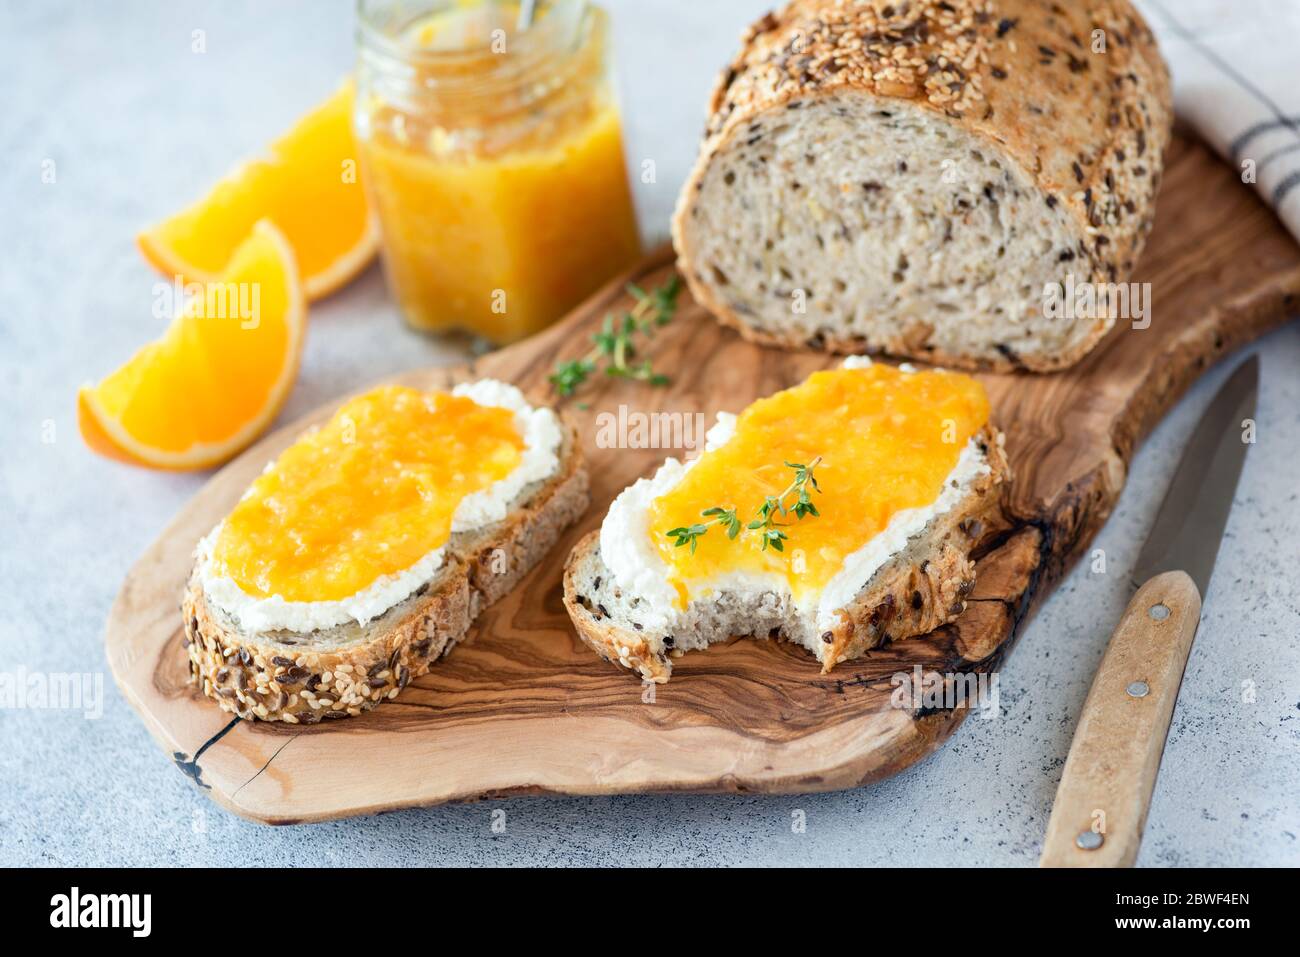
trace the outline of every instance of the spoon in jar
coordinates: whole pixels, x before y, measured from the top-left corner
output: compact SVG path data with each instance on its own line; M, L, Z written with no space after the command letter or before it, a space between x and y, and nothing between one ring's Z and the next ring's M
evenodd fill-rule
M517 22L517 30L524 31L530 27L534 18L536 4L536 0L521 0L520 9Z

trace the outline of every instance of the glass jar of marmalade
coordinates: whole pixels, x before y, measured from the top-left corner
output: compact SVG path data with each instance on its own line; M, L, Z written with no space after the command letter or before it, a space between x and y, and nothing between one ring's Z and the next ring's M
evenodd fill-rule
M607 15L584 0L538 0L530 23L523 24L518 0L360 0L355 124L364 179L380 223L386 274L406 321L420 330L465 329L500 345L517 340L555 321L640 256L640 242L626 168L619 113L612 77Z

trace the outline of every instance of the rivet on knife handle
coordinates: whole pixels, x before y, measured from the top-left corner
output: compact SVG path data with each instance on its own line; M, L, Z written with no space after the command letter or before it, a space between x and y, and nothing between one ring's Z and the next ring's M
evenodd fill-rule
M1180 570L1161 573L1143 584L1130 602L1110 642L1084 706L1055 799L1040 864L1044 866L1131 866L1137 853L1179 687L1200 616L1201 597L1192 578Z

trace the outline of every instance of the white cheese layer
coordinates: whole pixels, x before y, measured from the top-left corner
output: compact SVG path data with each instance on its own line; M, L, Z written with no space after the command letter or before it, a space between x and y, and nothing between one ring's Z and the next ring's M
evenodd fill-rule
M936 518L959 504L973 480L991 471L974 438L964 448L935 501L928 506L896 512L885 528L844 559L843 566L821 590L795 599L784 576L735 571L692 582L693 602L709 599L711 593L728 592L744 602L774 593L787 599L802 614L814 616L817 630L832 627L838 619L834 612L848 604L885 563ZM690 611L680 612L675 608L676 592L669 579L669 568L652 544L652 530L647 526L653 501L674 488L699 458L686 462L668 457L652 477L640 479L621 493L611 505L600 531L601 558L622 590L643 599L637 610L647 631L670 632L677 628ZM720 447L734 435L736 416L721 412L707 435L705 453ZM844 363L845 368L861 368L871 363L868 357L849 357Z
M255 633L278 630L305 632L326 629L353 622L363 625L405 600L432 577L443 564L445 545L429 552L407 569L382 577L352 596L340 600L313 602L287 601L276 594L262 599L244 592L233 579L213 573L211 555L221 524L199 543L196 554L202 587L209 604L237 621L244 632ZM452 394L468 397L481 406L506 408L514 413L514 425L525 443L517 468L487 488L464 497L453 514L452 533L467 532L503 520L526 485L551 479L558 471L563 430L553 409L532 407L516 387L490 378L456 386Z

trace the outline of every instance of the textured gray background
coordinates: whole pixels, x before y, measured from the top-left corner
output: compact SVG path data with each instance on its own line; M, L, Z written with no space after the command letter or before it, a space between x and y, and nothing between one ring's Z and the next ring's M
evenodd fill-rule
M351 63L350 3L22 3L0 0L0 378L3 530L0 534L0 671L106 671L101 625L126 569L206 477L157 475L99 460L77 437L73 399L77 385L107 372L160 330L150 311L154 275L132 246L135 230L181 206L331 89ZM1118 510L1095 544L1108 555L1108 575L1078 567L1032 623L1001 677L1002 718L969 721L943 751L887 783L846 793L796 797L653 797L513 801L415 811L324 825L268 830L217 809L171 766L106 676L104 716L98 721L59 711L0 711L0 864L329 864L432 863L1023 865L1034 863L1074 724L1111 628L1128 596L1127 572L1192 425L1227 371L1220 367L1191 392L1140 452ZM1177 709L1140 859L1146 865L1300 863L1300 649L1300 479L1300 324L1264 339L1259 441L1249 457ZM647 237L663 237L675 192L692 158L711 75L733 49L739 29L766 1L619 0L614 7L631 160L656 159L659 185L639 187L638 200ZM337 394L399 371L457 359L456 351L403 331L375 270L314 310L302 374L284 415L286 422ZM207 53L189 52L194 29L206 30ZM506 810L506 833L491 833L490 813ZM57 183L41 183L42 162L56 162ZM806 812L806 833L791 832L794 811Z

